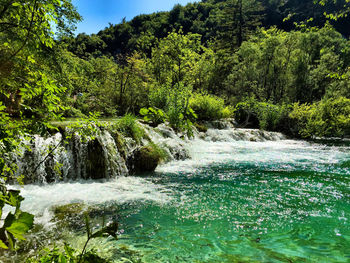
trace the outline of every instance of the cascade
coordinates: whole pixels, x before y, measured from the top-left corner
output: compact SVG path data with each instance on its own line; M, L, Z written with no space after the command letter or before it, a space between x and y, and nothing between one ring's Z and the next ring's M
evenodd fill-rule
M259 142L268 141L285 140L285 136L280 133L263 131L250 129L241 129L235 128L231 120L225 121L206 123L209 129L205 132L199 132L194 127L193 137L189 138L186 134L180 133L176 133L172 128L162 123L158 127L154 128L142 123L138 123L145 132L146 136L138 143L131 138L123 138L125 146L123 154L118 147L117 141L107 129L101 129L96 137L87 141L81 139L80 135L73 135L67 143L63 141L63 135L59 132L47 138L36 135L31 136L23 142L25 146L20 153L12 156L18 167L17 176L24 175L24 183L50 183L62 181L73 181L81 179L109 179L128 174L126 159L134 150L151 142L156 144L166 152L169 157L169 161L191 159L191 150L193 142L222 142L245 141Z

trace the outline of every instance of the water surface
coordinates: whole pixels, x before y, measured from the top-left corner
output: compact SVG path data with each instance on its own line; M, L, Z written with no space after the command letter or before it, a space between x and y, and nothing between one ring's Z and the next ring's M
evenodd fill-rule
M26 198L23 208L38 215L36 220L50 228L50 206L78 202L96 206L108 216L116 216L120 222L120 232L118 241L108 238L95 241L94 245L99 253L111 258L117 263L120 259L120 249L136 252L129 260L138 259L142 262L350 262L350 152L347 146L330 146L290 140L257 142L243 141L209 142L202 140L195 140L188 145L192 159L169 163L158 168L156 173L143 178L135 177L122 177L106 182L65 183L45 186L26 186L21 192ZM70 240L79 245L84 239L83 232L70 232Z

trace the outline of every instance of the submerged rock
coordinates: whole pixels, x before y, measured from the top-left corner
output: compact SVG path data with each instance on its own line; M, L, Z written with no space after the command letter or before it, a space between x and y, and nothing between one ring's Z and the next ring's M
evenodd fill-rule
M147 145L149 146L145 146L135 149L132 153L127 160L127 165L129 172L129 173L133 174L149 172L153 172L156 168L160 162L161 158L161 155L157 149L151 145Z
M52 207L52 211L54 215L52 219L52 221L56 222L58 223L58 227L62 228L77 229L82 229L84 226L84 214L87 210L87 208L84 204L80 203L72 203L70 204L63 205Z
M69 204L58 206L53 207L54 219L63 220L67 218L80 217L85 209L86 209L86 206L84 204L80 203L72 203L70 204Z

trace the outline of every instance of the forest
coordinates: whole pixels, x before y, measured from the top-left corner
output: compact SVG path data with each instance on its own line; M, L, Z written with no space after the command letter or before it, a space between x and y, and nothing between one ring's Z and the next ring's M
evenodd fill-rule
M88 121L92 120L125 116L126 120L142 119L153 127L165 122L176 131L191 135L193 127L203 130L206 122L229 118L234 118L240 128L256 128L267 131L282 132L292 138L310 139L332 137L349 138L350 131L350 1L344 0L206 0L190 3L185 6L175 5L171 11L138 15L128 22L124 18L120 23L106 25L105 29L90 35L83 33L75 34L76 24L83 19L70 0L1 0L0 11L0 186L0 212L6 206L12 206L17 210L0 229L0 248L16 248L16 240L22 240L24 234L32 227L33 219L31 215L20 210L21 197L18 192L7 189L6 185L12 178L17 168L15 163L9 166L7 161L20 145L20 137L29 134L46 134L53 129L52 121L81 118ZM77 257L74 262L86 262ZM37 262L67 262L45 260Z

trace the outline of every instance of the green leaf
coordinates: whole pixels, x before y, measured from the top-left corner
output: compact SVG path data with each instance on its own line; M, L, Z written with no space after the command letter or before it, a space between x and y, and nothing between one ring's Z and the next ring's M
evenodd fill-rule
M67 254L69 258L74 259L74 249L72 249L72 248L67 245L69 244L65 244L64 247L65 253Z
M25 212L21 212L18 218L14 220L12 224L8 227L6 227L6 231L7 231L13 235L16 239L24 240L26 239L22 236L25 234L32 228L34 220L34 216L31 214Z
M145 108L143 108L140 110L140 114L143 116L148 114L149 112L149 110Z
M117 238L117 234L118 228L119 227L117 222L113 222L100 230L92 234L91 238L95 238L100 237L107 235L109 235L115 238Z
M4 249L8 249L8 247L1 239L0 241L0 248Z
M18 208L19 208L20 204L24 199L21 195L20 197L20 191L16 190L9 190L8 193L8 198L4 201L11 206Z
M3 228L7 228L7 227L11 226L11 225L15 220L15 216L11 213L9 213L5 219L3 226Z

